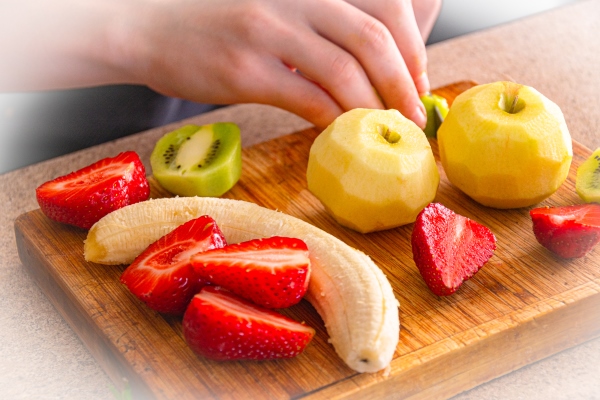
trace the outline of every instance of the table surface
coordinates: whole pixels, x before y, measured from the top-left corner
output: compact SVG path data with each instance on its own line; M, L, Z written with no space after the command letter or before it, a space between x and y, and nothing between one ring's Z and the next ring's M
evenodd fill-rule
M61 398L114 399L109 379L66 323L23 269L17 254L13 226L15 218L22 213L37 208L34 192L38 184L128 148L136 150L146 163L157 138L178 124L142 133L18 170L0 176L0 203L3 211L0 215L0 352L0 399ZM600 34L596 26L600 16L600 0L586 0L518 21L428 46L429 72L432 88L463 80L472 80L482 83L508 79L534 87L558 104L563 111L573 138L591 149L600 147L600 108L597 103L600 89ZM457 395L455 399L542 399L555 398L584 399L597 398L600 388L600 338L562 352ZM307 122L295 116L269 106L236 105L202 115L189 120L199 124L220 121L233 121L241 127L243 134L243 146L247 146L309 127Z

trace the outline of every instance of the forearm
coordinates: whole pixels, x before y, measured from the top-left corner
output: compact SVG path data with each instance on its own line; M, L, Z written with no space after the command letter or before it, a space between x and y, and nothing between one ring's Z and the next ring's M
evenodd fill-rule
M137 10L138 15L132 15L136 1L102 0L11 0L0 3L0 92L59 89L117 83L138 83L127 64L132 57L131 48L126 45L128 36L133 36L131 22L145 10Z

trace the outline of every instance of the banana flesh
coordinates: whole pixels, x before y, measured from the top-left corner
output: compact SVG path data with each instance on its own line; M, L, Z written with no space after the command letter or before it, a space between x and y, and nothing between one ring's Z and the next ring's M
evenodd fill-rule
M110 213L95 224L90 230L84 245L84 256L87 261L104 264L129 264L150 244L185 222L202 215L208 215L216 220L229 244L261 237L284 236L300 238L306 242L311 255L312 273L306 299L313 305L322 318L336 352L349 367L359 372L375 372L386 368L391 362L399 337L400 325L398 311L399 304L387 279L383 273L367 255L347 245L342 241L314 226L292 216L265 208L249 202L228 199L199 197L179 197L151 200L131 205Z

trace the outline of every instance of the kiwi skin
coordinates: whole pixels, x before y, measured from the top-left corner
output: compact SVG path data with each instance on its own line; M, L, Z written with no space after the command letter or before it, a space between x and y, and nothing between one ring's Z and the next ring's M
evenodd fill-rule
M239 127L232 123L216 123L202 126L194 125L187 125L166 134L158 141L151 155L150 160L153 176L164 189L176 195L185 196L219 197L232 188L237 182L241 175L241 136ZM195 134L212 135L212 141L205 154L198 154L197 162L184 168L176 162L179 149Z
M576 191L580 198L587 203L595 202L600 204L600 148L597 148L588 159L578 167L576 179Z

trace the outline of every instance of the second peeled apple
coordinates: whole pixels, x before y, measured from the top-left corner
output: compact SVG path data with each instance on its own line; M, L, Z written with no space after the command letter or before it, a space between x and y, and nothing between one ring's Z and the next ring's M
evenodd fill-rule
M431 147L424 133L418 126L395 110L354 109L345 113L339 117L317 137L311 148L308 162L307 175L308 188L322 203L327 211L342 225L363 233L387 229L414 222L419 212L435 198L440 178Z
M438 132L438 142L441 162L449 180L452 184L477 202L486 206L503 209L525 207L538 203L551 195L560 187L567 177L573 155L571 139L563 114L558 105L531 87L511 82L494 82L476 86L457 96Z

